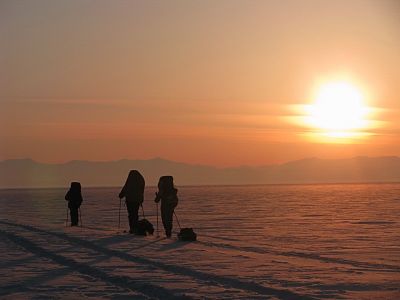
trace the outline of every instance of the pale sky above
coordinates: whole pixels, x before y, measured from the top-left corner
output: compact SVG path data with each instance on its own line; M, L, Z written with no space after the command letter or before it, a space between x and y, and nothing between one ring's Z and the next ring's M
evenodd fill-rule
M222 166L271 164L308 157L337 158L363 156L400 155L400 1L379 0L231 1L53 1L0 1L0 159L30 158L43 162L63 162L74 159L99 160L163 158L185 162ZM318 85L338 79L353 83L364 96L364 103L375 112L367 117L375 125L362 129L368 137L336 142L307 137L312 129L296 120L300 118L298 107L313 103Z

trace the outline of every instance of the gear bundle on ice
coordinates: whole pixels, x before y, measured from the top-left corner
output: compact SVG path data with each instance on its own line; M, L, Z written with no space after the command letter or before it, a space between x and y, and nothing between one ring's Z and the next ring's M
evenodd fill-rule
M192 228L181 228L180 232L178 234L178 239L182 241L196 241L197 237L197 235L193 230Z
M136 235L146 236L148 234L152 235L154 232L154 228L151 222L146 219L140 219L136 224L134 228L133 233Z

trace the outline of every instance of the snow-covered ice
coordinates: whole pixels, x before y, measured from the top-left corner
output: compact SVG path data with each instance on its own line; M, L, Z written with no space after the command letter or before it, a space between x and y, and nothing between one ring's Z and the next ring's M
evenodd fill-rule
M213 299L400 299L400 184L290 185L242 186L179 187L180 202L176 211L182 226L194 228L198 235L198 242L179 242L176 238L178 227L174 221L175 238L166 239L160 225L160 236L137 237L122 232L128 228L125 206L121 212L122 227L118 229L119 188L83 188L84 202L82 206L83 227L65 227L66 203L63 199L70 183L66 183L66 189L38 189L0 190L0 299L79 299L83 298L124 299L172 299L176 298ZM155 188L147 188L144 205L146 217L156 226L156 205L153 201Z

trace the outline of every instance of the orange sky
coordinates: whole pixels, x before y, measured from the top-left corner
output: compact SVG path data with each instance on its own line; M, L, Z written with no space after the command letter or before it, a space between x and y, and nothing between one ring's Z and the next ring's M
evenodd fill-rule
M400 155L400 124L398 120L400 108L400 3L395 0L325 1L321 0L285 1L65 1L0 1L0 159L29 157L42 162L63 162L74 159L111 160L124 158L141 159L160 157L179 161L223 166L268 164L310 157L333 158L359 156ZM336 143L306 137L311 129L290 120L299 117L293 108L313 102L316 85L337 78L353 81L366 97L365 102L376 111L370 118L378 125L368 129L368 138Z

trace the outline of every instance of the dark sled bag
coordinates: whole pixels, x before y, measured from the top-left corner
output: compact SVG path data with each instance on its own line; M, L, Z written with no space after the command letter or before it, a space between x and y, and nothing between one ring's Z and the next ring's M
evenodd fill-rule
M193 230L192 228L181 228L180 232L178 234L178 239L182 241L196 241L197 237L197 235Z
M138 221L134 228L134 234L137 235L145 236L148 234L152 235L154 232L154 228L152 224L146 219L142 219Z

